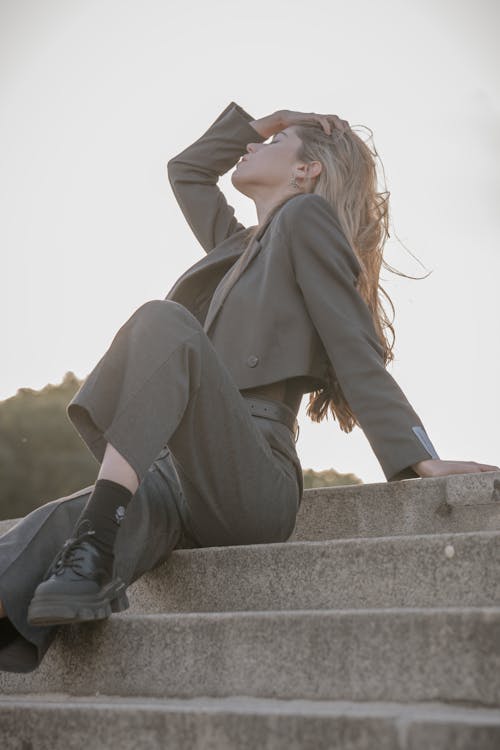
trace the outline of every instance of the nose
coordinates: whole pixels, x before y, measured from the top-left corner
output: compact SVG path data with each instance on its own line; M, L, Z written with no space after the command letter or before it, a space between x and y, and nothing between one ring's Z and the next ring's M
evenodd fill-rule
M252 153L255 149L256 144L254 143L248 143L246 147L247 151L248 152Z

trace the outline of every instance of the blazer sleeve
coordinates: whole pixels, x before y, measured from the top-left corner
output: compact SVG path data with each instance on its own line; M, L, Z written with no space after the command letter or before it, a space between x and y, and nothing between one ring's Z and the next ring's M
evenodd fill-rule
M283 219L279 228L289 247L297 283L303 295L305 305L324 346L343 392L374 452L388 481L419 477L410 465L432 458L439 458L426 432L423 424L391 374L386 370L383 358L383 350L377 335L369 308L355 286L361 265L342 231L332 206L322 197L312 193L293 198L282 212Z
M217 185L218 178L228 171L246 151L246 145L250 142L262 142L266 139L256 131L249 123L253 118L243 108L233 101L226 107L203 135L167 163L168 178L177 201L189 225L202 246L207 253L232 234L245 228L235 217L233 207L229 205L223 193Z

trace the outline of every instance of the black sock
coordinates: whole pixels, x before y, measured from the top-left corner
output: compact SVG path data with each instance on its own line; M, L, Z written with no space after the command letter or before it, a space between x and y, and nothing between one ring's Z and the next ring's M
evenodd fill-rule
M132 497L132 492L126 487L108 479L98 479L90 496L75 526L75 531L83 520L89 520L92 528L96 533L92 537L92 543L110 560L113 556L113 551L116 535L121 522L125 516L126 508Z

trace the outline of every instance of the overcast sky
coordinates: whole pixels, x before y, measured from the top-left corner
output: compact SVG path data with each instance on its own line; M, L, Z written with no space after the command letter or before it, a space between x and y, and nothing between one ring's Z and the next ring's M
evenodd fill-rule
M19 387L41 388L47 383L59 383L68 369L85 378L108 347L118 328L148 299L163 299L179 275L204 255L176 203L166 175L166 161L199 137L232 99L257 119L281 108L337 114L355 125L371 127L391 194L391 237L386 244L385 259L406 274L429 277L414 282L382 270L381 281L396 307L395 361L388 368L418 413L441 458L499 464L500 371L499 328L500 270L500 103L499 4L493 0L360 1L352 3L324 0L238 3L233 0L168 2L157 0L0 0L0 183L1 355L0 400L13 396ZM299 412L301 431L297 447L303 468L351 470L365 482L386 481L379 464L360 428L344 434L331 417L318 425L306 418L307 394ZM243 224L257 223L254 203L233 189L228 172L219 183Z

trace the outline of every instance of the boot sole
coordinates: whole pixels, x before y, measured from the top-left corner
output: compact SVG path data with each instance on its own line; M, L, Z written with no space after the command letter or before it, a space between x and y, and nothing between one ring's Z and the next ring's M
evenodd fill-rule
M72 596L67 594L55 595L44 595L34 596L28 608L27 620L30 625L48 625L67 624L105 619L115 612L125 611L130 606L126 591L125 583L118 579L109 584L97 595L78 595Z

